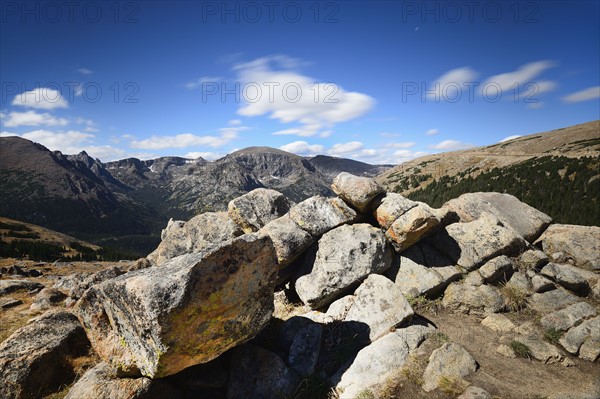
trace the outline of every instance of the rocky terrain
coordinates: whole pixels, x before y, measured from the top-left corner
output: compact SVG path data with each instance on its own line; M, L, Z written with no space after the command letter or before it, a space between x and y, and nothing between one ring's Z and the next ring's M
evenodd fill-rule
M372 179L341 172L330 186L336 197L312 196L299 202L275 190L259 188L228 202L227 211L207 212L186 221L171 220L162 232L160 245L147 257L134 262L105 265L82 264L76 274L68 274L70 265L21 263L18 269L8 264L1 269L0 292L3 332L0 348L0 397L13 398L341 398L600 398L600 227L554 224L552 218L510 195L492 192L465 194L435 208L386 191ZM32 278L30 268L42 272Z

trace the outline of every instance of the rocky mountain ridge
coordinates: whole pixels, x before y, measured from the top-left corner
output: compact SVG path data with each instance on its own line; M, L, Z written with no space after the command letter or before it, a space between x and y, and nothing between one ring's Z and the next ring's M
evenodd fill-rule
M0 347L0 380L0 393L8 398L29 398L33 392L48 394L75 380L71 360L91 350L100 358L65 393L67 398L398 398L492 398L591 398L600 395L598 377L600 352L600 292L599 227L552 224L552 218L505 193L476 193L464 195L437 209L384 190L372 179L342 173L335 178L331 187L338 197L314 196L295 204L276 190L259 188L229 202L227 212L206 212L186 222L171 220L163 231L161 243L146 260L121 268L110 268L92 275L64 277L41 291L33 302L40 302L53 290L61 292L69 309L60 309L60 300L46 305L52 309L13 333ZM0 279L0 295L33 289L25 281ZM36 373L46 360L66 365L62 373ZM36 351L27 350L33 341Z
M329 185L333 175L345 170L372 177L388 167L374 166L354 161L328 157L305 158L279 150L262 147L253 147L235 152L213 162L200 158L193 160L177 157L165 157L145 161L133 158L113 162L103 163L84 152L76 155L65 155L18 137L1 137L0 142L0 215L40 225L104 245L120 241L124 243L124 249L131 248L133 240L150 242L141 248L156 245L155 241L160 229L169 218L188 218L206 211L224 210L230 200L256 188L271 188L279 190L295 202L313 195L332 195ZM110 237L119 237L119 240L101 241Z

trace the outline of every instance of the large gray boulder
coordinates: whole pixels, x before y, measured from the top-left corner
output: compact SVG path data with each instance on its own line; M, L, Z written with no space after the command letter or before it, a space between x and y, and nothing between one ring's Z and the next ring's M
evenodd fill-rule
M71 388L64 399L160 399L170 397L181 397L175 388L160 380L153 380L147 377L131 378L118 378L115 371L110 366L103 362L88 370Z
M352 321L358 323L359 330L368 328L368 338L373 342L414 315L414 311L400 290L392 281L385 277L377 274L372 274L366 279L356 291L354 295L355 299L346 316L345 321L348 322Z
M406 198L400 194L394 193L387 193L385 197L382 199L380 204L375 211L374 215L379 225L385 230L389 229L394 222L401 216L411 209L417 207L418 203Z
M361 350L357 355L350 366L346 368L343 372L339 372L333 377L333 381L336 385L337 390L341 392L339 396L340 399L355 399L360 392L366 390L375 390L377 386L382 384L392 375L405 364L409 354L409 349L407 345L400 335L391 332Z
M158 378L174 374L190 366L208 362L227 350L252 338L269 322L273 309L273 294L277 268L274 248L269 238L255 233L245 235L208 250L177 257L160 266L128 273L90 288L75 306L94 348L101 358L124 375Z
M507 227L512 229L518 234L530 242L534 241L552 221L552 218L536 209L520 201L512 195L493 192L479 192L477 193L468 193L447 202L443 207L456 213L460 218L462 222L468 222L476 220L484 213L490 213L494 215Z
M566 331L575 325L580 323L587 318L590 318L597 315L597 310L591 305L585 302L581 302L568 306L565 308L546 315L540 319L540 324L546 329L552 329L562 331Z
M438 216L436 211L423 203L418 203L418 206L411 208L400 216L394 221L386 232L386 236L392 243L397 252L401 252L408 248L417 242L422 238L434 231L440 225L441 220Z
M488 261L482 266L478 270L483 279L484 283L493 283L499 280L507 281L511 273L512 273L513 265L510 259L506 255L502 255Z
M271 221L281 217L289 211L292 204L282 193L271 189L259 188L230 201L228 205L228 216L246 233L255 232Z
M77 357L87 355L89 350L89 342L76 316L69 312L63 311L50 311L32 320L26 325L16 331L0 345L0 397L7 399L37 398L58 390L63 385L71 383L75 377L74 366L69 361Z
M600 227L596 226L586 226L557 224L553 224L542 234L536 242L536 245L540 246L547 255L550 256L555 253L562 253L575 265L590 270L600 270Z
M528 300L528 306L534 310L544 314L556 311L581 301L581 299L565 290L561 289L556 289L541 293L534 293Z
M480 218L470 222L452 224L432 236L428 241L449 257L458 265L469 271L479 267L487 261L500 255L506 255L510 256L519 254L527 245L526 241L512 230L504 226L495 216L488 213L483 213Z
M231 371L227 395L227 399L272 398L287 398L292 397L300 382L300 377L283 362L277 355L265 349L248 344L237 348L233 351L231 363Z
M449 342L444 344L439 348L433 351L429 359L429 363L427 366L423 375L423 382L422 389L429 392L437 388L440 383L440 379L444 377L452 379L460 379L477 370L477 363L467 351L463 347L456 343Z
M384 192L383 188L376 183L374 179L356 176L346 172L341 172L334 180L332 184L332 190L346 202L361 212L365 213L369 210L369 206L376 197Z
M194 217L187 222L170 220L167 226L163 231L161 237L162 240L157 249L146 257L155 265L161 265L168 260L180 255L198 252L227 241L243 234L242 230L231 220L226 212L208 212Z
M290 216L293 221L304 230L314 237L319 237L329 231L341 225L354 222L357 218L357 213L339 198L326 198L319 196L315 196L305 200L292 207L290 211Z
M279 269L283 269L303 254L317 239L304 230L293 221L289 214L287 214L279 218L270 222L260 230L261 233L270 237L274 246Z
M532 334L525 336L519 336L515 338L515 341L519 342L525 345L529 350L531 357L546 364L557 363L561 361L563 357L557 349L557 348L545 341L537 335Z
M314 309L326 306L345 293L350 289L356 287L364 278L373 273L382 273L390 267L392 260L392 253L381 230L366 224L342 225L327 233L320 239L315 261L311 272L297 279L296 284L296 290L301 300Z
M445 280L442 277L434 268L429 268L419 264L407 257L401 256L399 260L399 266L395 276L391 276L396 284L400 289L404 296L409 297L416 297L422 295L430 297L434 296L442 291L446 284Z
M585 295L590 291L591 286L595 285L600 278L600 276L590 271L580 269L580 268L566 264L549 263L540 270L540 274L557 282L564 287L574 292Z
M577 326L572 328L559 339L560 344L569 352L573 354L577 354L584 343L588 340L592 340L596 342L600 339L600 316L586 320Z
M444 293L442 304L446 308L468 314L487 315L501 311L504 307L504 299L497 288L489 285L481 285L476 287L468 284L452 283L448 287Z

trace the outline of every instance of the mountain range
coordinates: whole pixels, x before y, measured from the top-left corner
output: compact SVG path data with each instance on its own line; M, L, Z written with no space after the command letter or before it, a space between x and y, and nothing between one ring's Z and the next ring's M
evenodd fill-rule
M281 192L294 201L300 201L314 195L333 196L330 186L334 177L343 171L358 175L374 177L392 166L376 166L352 160L323 156L307 158L268 147L252 147L237 151L213 162L200 158L193 160L177 157L166 157L150 160L131 158L104 163L83 152L76 155L66 155L19 137L2 137L0 141L0 215L50 228L103 245L114 246L143 253L149 253L158 242L158 235L169 218L186 220L201 212L226 210L228 201L256 188L271 188Z

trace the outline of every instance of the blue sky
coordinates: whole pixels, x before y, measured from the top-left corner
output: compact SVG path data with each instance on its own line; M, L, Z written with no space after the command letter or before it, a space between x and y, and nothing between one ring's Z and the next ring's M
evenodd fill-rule
M528 134L600 119L600 3L596 1L478 2L367 1L213 2L209 1L47 2L1 1L0 22L1 135L19 135L65 153L84 151L105 161L133 156L143 158L173 155L214 159L241 148L258 145L280 148L302 155L326 154L376 163L398 163L421 155L495 143L510 136Z

